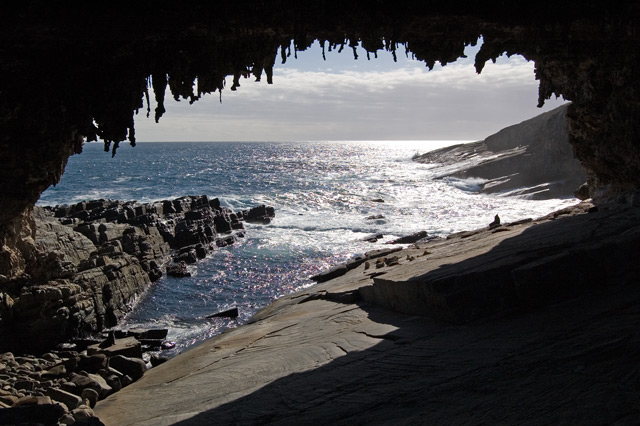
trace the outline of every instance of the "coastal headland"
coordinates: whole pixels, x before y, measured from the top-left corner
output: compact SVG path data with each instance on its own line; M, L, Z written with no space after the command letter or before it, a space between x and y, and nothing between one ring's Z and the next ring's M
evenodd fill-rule
M636 424L640 419L636 368L640 336L634 324L639 314L640 291L635 284L640 276L637 264L631 258L640 239L640 208L637 197L599 208L585 202L542 218L452 235L447 239L417 244L379 259L374 258L340 276L302 292L284 297L258 312L251 323L223 333L149 371L141 380L98 403L95 412L105 425L320 424ZM616 272L616 280L602 279Z

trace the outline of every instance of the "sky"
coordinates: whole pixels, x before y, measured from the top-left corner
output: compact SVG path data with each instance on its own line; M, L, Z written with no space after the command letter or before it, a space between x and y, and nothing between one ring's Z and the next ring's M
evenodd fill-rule
M537 108L538 83L534 75L534 64L517 55L510 57L502 56L494 63L489 62L478 76L472 63L482 40L475 47L467 46L466 57L442 67L438 64L430 72L425 64L398 53L398 63L393 62L391 53L380 51L377 59L368 60L365 50L359 50L359 58L355 61L352 49L346 48L340 53L327 51L325 62L318 44L280 64L279 55L274 70L273 85L268 85L264 76L260 82L243 78L237 91L229 91L233 78L227 78L227 89L223 90L221 103L218 93L206 95L190 106L187 100L177 102L168 94L165 102L166 112L158 124L142 110L136 117L136 135L139 142L220 141L307 141L342 140L481 140L505 127L522 121L554 108L565 102L562 98L548 100L543 108Z

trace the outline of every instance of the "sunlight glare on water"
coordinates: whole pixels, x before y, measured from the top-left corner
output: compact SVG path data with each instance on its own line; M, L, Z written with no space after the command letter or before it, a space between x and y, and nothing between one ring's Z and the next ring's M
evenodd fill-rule
M411 157L458 141L377 141L370 142L226 143L143 143L134 148L122 147L114 159L102 152L98 144L86 144L83 155L72 156L60 184L44 192L38 204L51 205L100 198L146 201L162 200L187 195L206 195L219 198L224 206L239 210L263 204L275 207L276 219L269 225L247 224L247 237L230 248L219 250L192 268L193 277L180 279L165 277L151 287L121 327L169 327L170 337L178 343L178 351L247 320L261 307L278 297L311 285L308 277L327 267L360 253L385 246L385 241L425 229L430 235L445 236L449 233L486 226L498 212L505 222L539 216L576 202L572 199L539 201L476 194L477 180L434 180L432 166L412 162ZM240 307L239 320L209 319L205 317L233 305ZM372 234L383 234L384 238L375 245L364 240Z

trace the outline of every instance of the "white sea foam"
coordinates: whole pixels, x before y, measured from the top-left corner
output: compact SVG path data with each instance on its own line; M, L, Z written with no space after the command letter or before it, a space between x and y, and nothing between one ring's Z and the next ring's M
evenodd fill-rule
M475 177L466 178L464 179L452 177L446 177L441 179L448 184L456 188L460 189L464 191L473 192L478 192L483 189L484 186L487 181L486 179Z

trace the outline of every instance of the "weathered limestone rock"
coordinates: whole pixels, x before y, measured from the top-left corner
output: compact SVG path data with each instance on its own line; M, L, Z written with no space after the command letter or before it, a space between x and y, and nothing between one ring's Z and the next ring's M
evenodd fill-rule
M64 415L64 409L58 404L50 404L41 404L27 405L16 408L4 409L0 410L0 423L8 425L33 424L51 425L52 426L58 424L58 419Z
M141 343L134 337L124 337L126 338L116 339L114 344L106 347L102 347L99 345L94 345L87 348L88 354L103 354L110 358L117 355L132 357L142 358L142 352Z
M52 399L64 403L69 409L73 410L83 403L83 399L78 396L60 389L54 388L49 388L47 391L47 395Z
M390 241L389 240L388 244L409 244L414 243L423 239L427 237L428 235L426 231L420 231L413 234L404 236Z
M243 217L245 221L250 222L254 222L268 224L275 215L274 207L269 207L262 205L250 209L247 211L243 212Z
M88 400L91 408L95 407L100 395L94 389L86 388L82 390L81 396L82 400Z
M185 261L181 261L172 265L168 265L166 271L167 275L176 277L180 278L181 277L190 277L191 273L187 269L187 265Z

